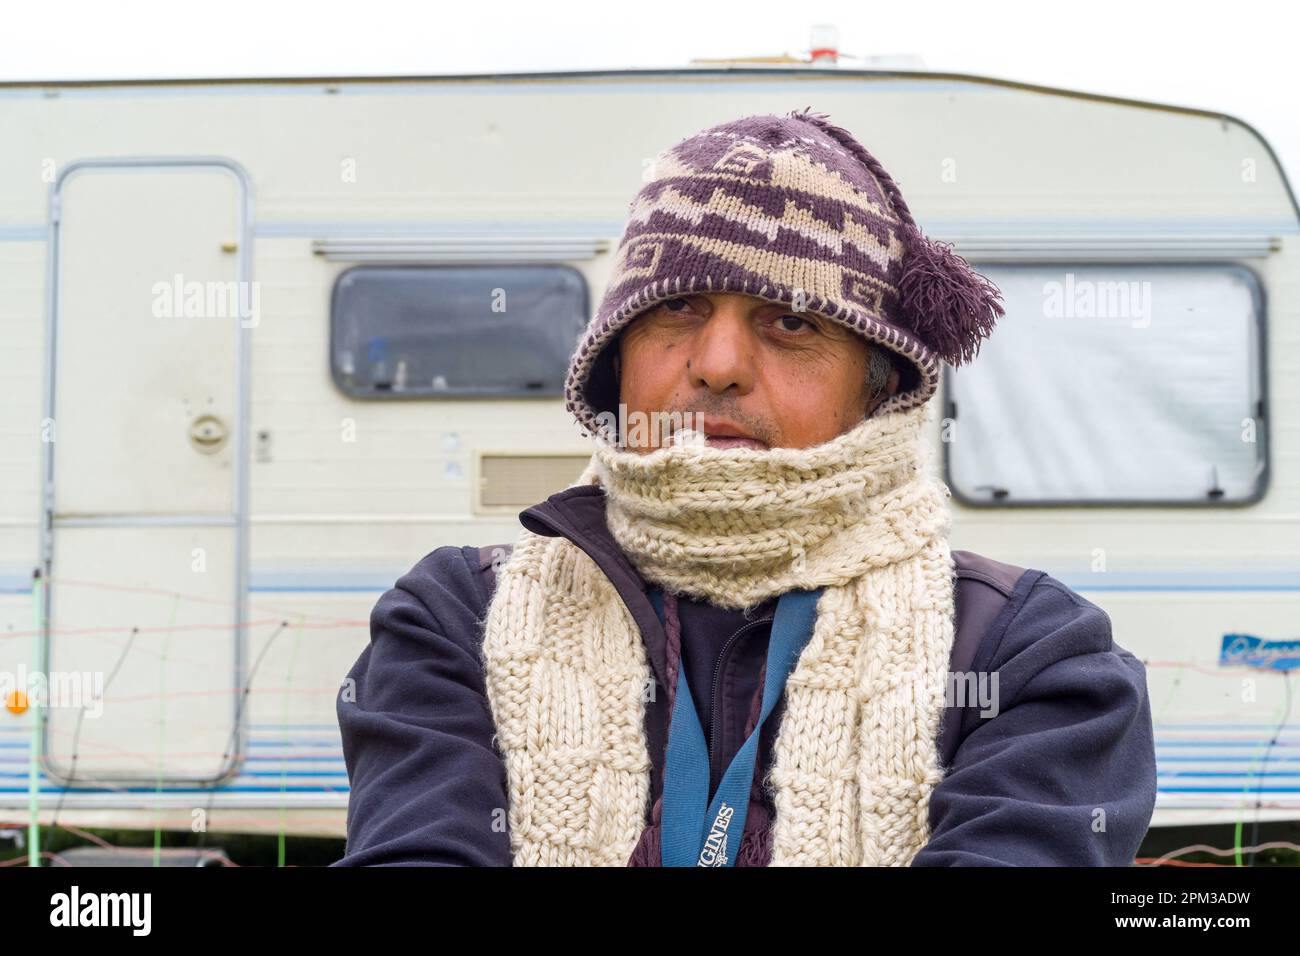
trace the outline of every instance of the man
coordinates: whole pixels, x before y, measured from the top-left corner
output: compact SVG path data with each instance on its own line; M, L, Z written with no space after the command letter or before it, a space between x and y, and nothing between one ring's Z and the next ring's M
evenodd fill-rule
M948 548L948 490L929 469L921 429L942 363L969 361L1002 312L995 289L949 250L922 235L891 176L849 133L807 110L785 116L753 116L707 129L664 152L633 204L606 295L570 363L566 405L598 444L579 483L522 512L520 538L499 548L436 548L375 605L371 642L354 666L338 711L351 787L346 865L1130 865L1155 808L1155 758L1144 665L1112 640L1107 614L1046 574Z

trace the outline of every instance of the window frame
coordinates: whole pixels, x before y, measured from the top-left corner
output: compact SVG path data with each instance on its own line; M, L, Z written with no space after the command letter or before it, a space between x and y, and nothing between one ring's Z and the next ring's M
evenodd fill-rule
M505 392L420 392L374 391L358 392L343 381L336 360L337 329L336 316L338 291L344 277L358 270L395 269L418 271L435 271L441 269L451 269L504 267L509 268L526 267L568 271L575 276L581 289L580 315L583 329L590 321L591 291L586 277L579 269L565 262L541 262L520 260L507 262L466 262L462 263L378 261L358 263L339 271L332 279L327 320L329 328L327 360L331 379L336 389L348 399L361 402L417 401L552 401L563 397L563 375L560 384L555 390L537 390Z
M1259 378L1259 392L1254 411L1260 466L1254 490L1244 498L1229 500L1207 497L1203 500L1181 499L1046 499L1023 500L969 497L952 479L951 442L942 442L942 476L955 501L965 507L982 510L1001 509L1074 509L1139 508L1220 509L1244 508L1259 504L1267 495L1272 485L1272 457L1269 431L1271 402L1269 388L1268 300L1266 286L1261 276L1254 268L1239 261L1227 259L1150 259L1124 260L1087 258L1067 261L1029 257L980 262L973 256L968 260L977 272L983 267L1019 266L1063 269L1103 266L1141 267L1150 266L1168 269L1210 269L1242 276L1251 293L1257 342L1256 358ZM944 421L961 421L954 413L953 383L954 369L945 363L941 371L940 393L942 400L941 430Z

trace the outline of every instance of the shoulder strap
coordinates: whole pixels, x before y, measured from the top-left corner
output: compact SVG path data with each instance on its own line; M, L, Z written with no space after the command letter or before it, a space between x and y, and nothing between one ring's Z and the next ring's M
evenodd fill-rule
M971 671L981 644L991 626L1008 602L1015 586L1027 569L994 560L972 552L954 549L952 553L956 578L954 638L948 671L957 675ZM941 760L945 766L951 765L957 749L964 707L945 707L939 740Z
M976 657L982 639L1009 599L1016 584L1027 569L995 560L973 552L962 550L952 550L956 580L955 592L956 614L954 641L949 668L954 671L968 671Z

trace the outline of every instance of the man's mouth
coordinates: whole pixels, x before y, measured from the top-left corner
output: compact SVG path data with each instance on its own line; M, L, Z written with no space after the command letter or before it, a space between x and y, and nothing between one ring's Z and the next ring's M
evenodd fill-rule
M753 436L732 422L705 417L702 428L708 446L722 449L735 448L750 448L756 450L766 450L768 447L766 443Z

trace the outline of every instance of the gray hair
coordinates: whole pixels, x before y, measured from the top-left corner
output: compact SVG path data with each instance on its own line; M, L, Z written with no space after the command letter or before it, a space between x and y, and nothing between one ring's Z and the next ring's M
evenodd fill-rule
M886 386L890 375L894 367L887 349L880 345L873 343L869 351L869 361L868 384L870 393L873 398L882 392Z

